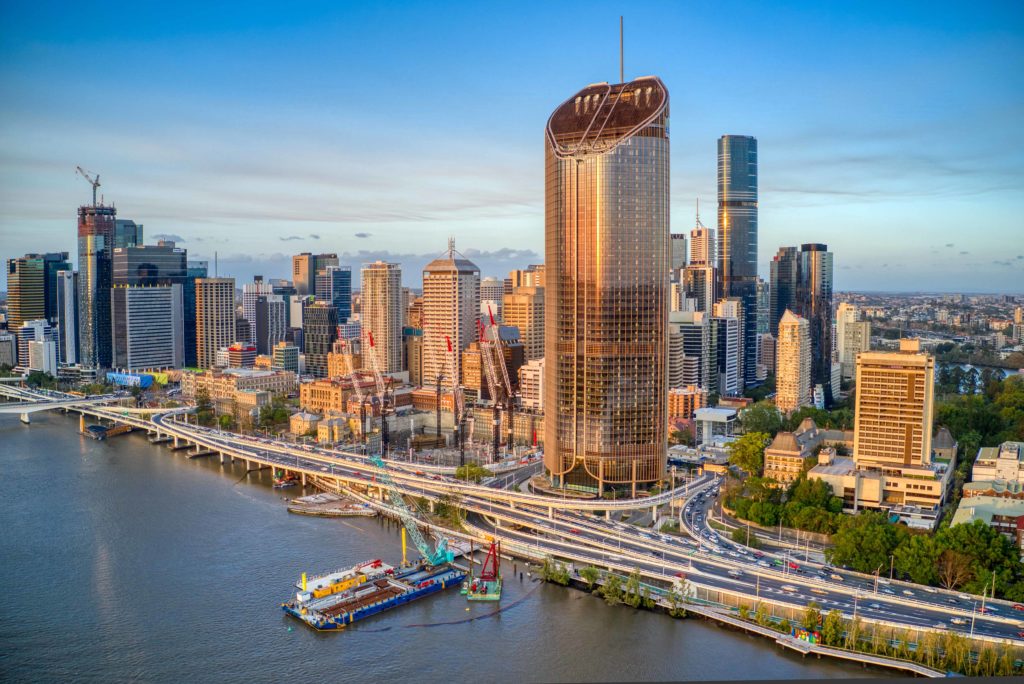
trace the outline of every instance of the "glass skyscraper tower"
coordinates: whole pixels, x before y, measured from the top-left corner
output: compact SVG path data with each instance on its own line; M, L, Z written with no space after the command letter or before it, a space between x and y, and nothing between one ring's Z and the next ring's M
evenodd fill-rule
M742 376L745 384L751 384L756 379L757 347L757 297L758 220L757 139L750 136L724 135L718 141L718 276L720 283L719 292L721 297L736 297L741 300L745 312L741 347L743 358Z
M634 489L639 484L656 481L663 475L666 461L668 304L669 276L669 96L664 84L653 76L626 83L589 85L559 106L548 120L545 145L546 259L545 322L545 464L554 484L600 491L610 486Z

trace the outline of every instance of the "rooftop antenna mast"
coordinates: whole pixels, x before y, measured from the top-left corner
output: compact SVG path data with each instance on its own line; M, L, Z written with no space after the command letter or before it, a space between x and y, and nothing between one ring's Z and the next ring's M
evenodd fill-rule
M620 83L625 83L624 74L624 49L623 26L623 17L624 16L620 15Z
M99 173L93 177L85 170L80 166L76 166L76 172L89 182L92 187L92 206L97 207L97 188L101 186Z

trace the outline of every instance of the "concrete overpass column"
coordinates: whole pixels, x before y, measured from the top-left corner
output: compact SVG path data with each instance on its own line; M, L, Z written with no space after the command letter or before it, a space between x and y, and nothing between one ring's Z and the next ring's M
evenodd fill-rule
M80 433L84 433L86 428L85 429L85 425L84 414L80 414L79 427L79 429Z
M611 519L610 512L611 511L606 509L605 512L605 519L610 521Z
M223 465L225 462L226 457L223 451L221 451L219 455L220 457L220 463Z
M654 505L652 508L652 514L653 526L657 528L658 520L658 505Z
M305 472L301 473L301 485L302 487L306 487L307 483L307 476Z
M554 507L550 506L548 508L548 515L549 519L553 519L553 508Z
M173 445L175 449L177 449L179 445L179 440L178 436L174 436L173 441Z
M428 501L429 505L429 509L431 513L435 513L435 503L432 499Z
M20 418L21 422L25 424L29 424L31 423L30 418L30 416L28 412L27 412L20 414Z

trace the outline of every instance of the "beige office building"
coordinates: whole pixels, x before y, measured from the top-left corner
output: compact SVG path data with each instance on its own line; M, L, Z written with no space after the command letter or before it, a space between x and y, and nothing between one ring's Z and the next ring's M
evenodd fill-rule
M363 266L361 274L361 302L360 319L364 344L369 345L369 333L373 335L375 352L380 371L384 373L403 371L402 327L404 315L402 304L401 270L399 264L378 261Z
M197 367L204 368L215 368L217 350L223 347L228 347L236 341L235 316L235 282L233 278L197 278L195 282L196 300L196 331Z
M511 294L505 294L503 301L503 320L506 325L518 327L519 332L519 338L524 348L526 359L531 360L544 358L544 288L534 286L514 287Z
M858 467L927 465L931 460L931 447L934 389L934 357L920 351L920 340L900 340L900 350L896 352L863 352L857 356L854 455Z
M780 411L787 413L811 404L811 349L810 330L808 321L787 310L780 320L778 338L776 342L777 357L776 368L776 405Z
M461 352L472 342L478 340L480 271L476 265L455 251L454 240L450 240L448 252L427 265L423 272L423 328L424 338L422 364L422 381L424 385L435 386L439 376L445 376L441 384L448 388L458 383L461 376ZM449 340L453 351L448 351Z
M836 342L836 354L841 367L841 374L843 378L854 378L857 354L870 350L871 322L864 320L860 320L860 311L856 306L843 302L837 307L835 336Z

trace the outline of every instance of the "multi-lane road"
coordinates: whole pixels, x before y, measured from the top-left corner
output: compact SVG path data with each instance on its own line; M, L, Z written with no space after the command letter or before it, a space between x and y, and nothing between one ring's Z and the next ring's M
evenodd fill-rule
M721 482L708 474L672 491L641 499L612 501L558 498L519 490L520 482L538 467L534 462L521 473L479 484L468 483L409 463L391 463L390 476L404 493L433 500L455 494L477 527L535 549L536 555L563 558L575 563L629 570L636 567L649 577L663 577L668 581L681 574L694 585L800 610L813 600L825 612L838 608L844 615L899 628L950 630L977 637L1024 644L1024 612L1010 603L869 576L771 554L763 554L725 539L707 525L707 516ZM119 408L81 407L90 413L135 423L143 422L149 429L237 458L306 474L336 479L346 485L382 488L377 467L364 455L229 433L180 421L181 411L154 414L149 424ZM608 518L610 510L652 510L671 501L681 509L682 535L671 535ZM36 401L54 400L54 395L35 395Z

